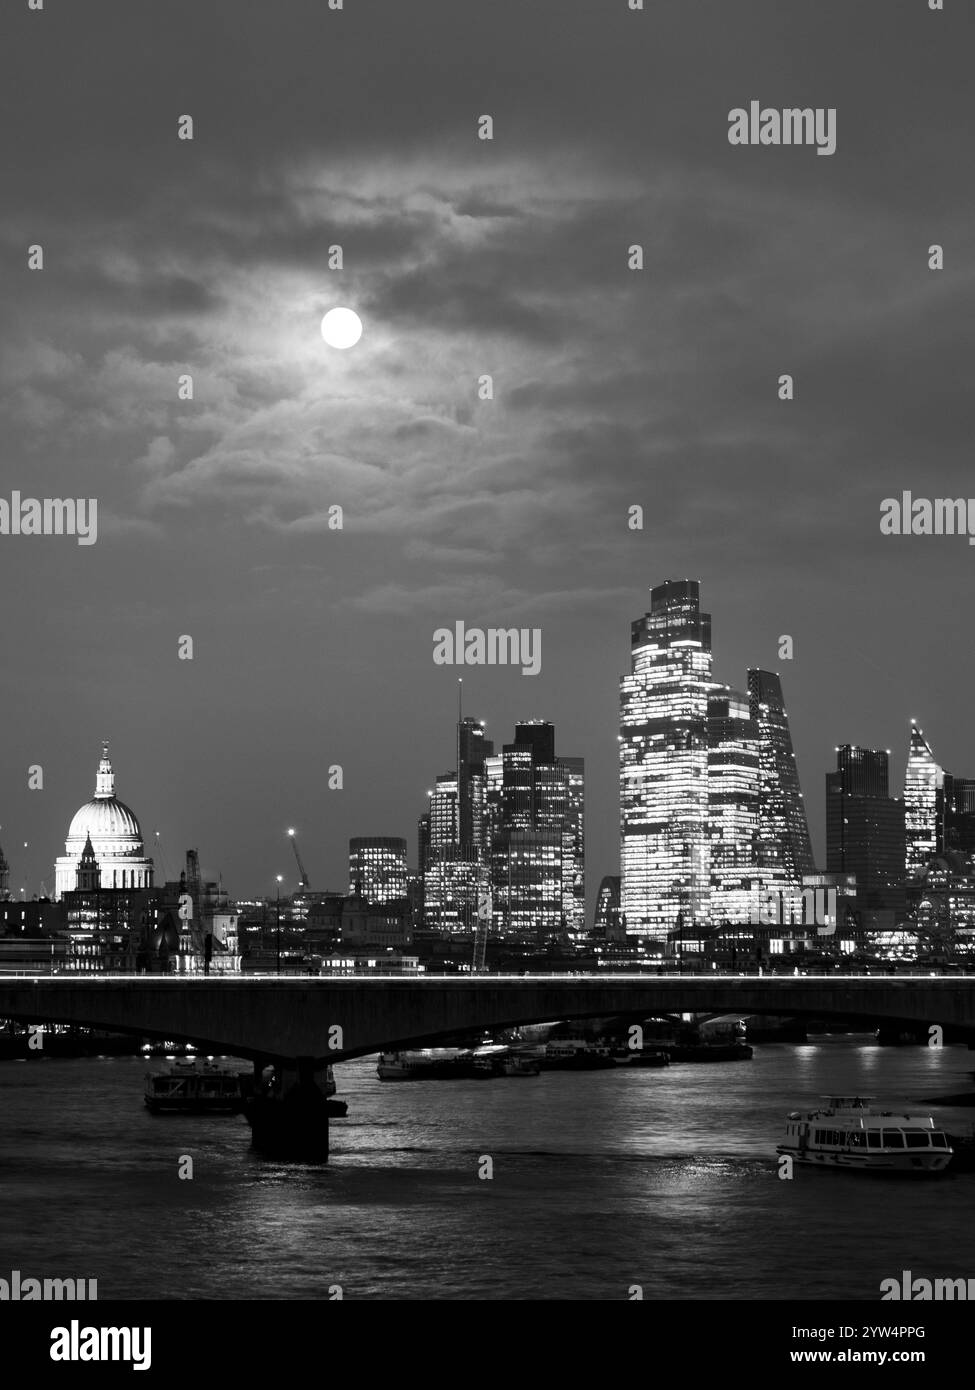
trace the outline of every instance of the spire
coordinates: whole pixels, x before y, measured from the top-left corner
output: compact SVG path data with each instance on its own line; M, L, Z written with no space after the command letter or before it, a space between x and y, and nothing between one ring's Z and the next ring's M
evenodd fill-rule
M95 799L106 799L114 797L114 775L108 751L108 740L102 740L102 755L98 767L95 795Z
M100 866L94 851L89 831L86 837L85 845L76 870L76 890L92 892L100 888Z

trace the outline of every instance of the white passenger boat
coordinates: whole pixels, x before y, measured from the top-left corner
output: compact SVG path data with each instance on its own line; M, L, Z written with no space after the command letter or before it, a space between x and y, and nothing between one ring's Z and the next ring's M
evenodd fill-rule
M787 1118L785 1142L777 1146L777 1154L790 1156L797 1163L824 1168L922 1175L940 1172L947 1168L952 1158L952 1151L945 1133L937 1128L932 1117L872 1109L869 1104L873 1097L829 1096L823 1108L806 1113L794 1111Z

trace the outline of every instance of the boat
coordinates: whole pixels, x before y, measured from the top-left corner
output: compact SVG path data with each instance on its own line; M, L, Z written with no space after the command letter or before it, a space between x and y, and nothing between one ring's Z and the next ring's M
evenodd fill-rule
M789 1156L795 1162L814 1167L921 1176L945 1171L951 1163L953 1152L945 1133L936 1126L933 1117L870 1109L871 1096L828 1096L823 1108L805 1113L794 1111L787 1117L785 1142L777 1147L776 1154Z
M611 1068L616 1065L612 1054L612 1050L608 1045L587 1039L577 1038L561 1038L547 1042L541 1064L547 1070L590 1070Z
M540 1057L518 1052L512 1052L501 1059L501 1070L503 1075L507 1077L530 1077L539 1075L541 1068Z
M540 1064L537 1057L508 1049L501 1045L483 1045L476 1050L466 1049L429 1049L396 1051L380 1054L377 1063L377 1075L381 1081L435 1080L485 1080L503 1076L512 1077L538 1075Z
M669 1065L671 1060L669 1052L663 1048L631 1048L627 1046L611 1046L610 1055L614 1064L621 1066L626 1065L644 1067L665 1067Z
M454 1049L428 1049L424 1050L384 1052L380 1054L377 1063L377 1074L380 1080L388 1081L462 1079L482 1079L494 1074L493 1069L479 1061L470 1050Z
M171 1112L190 1113L238 1113L243 1105L239 1076L236 1071L209 1063L200 1064L195 1060L177 1061L165 1072L145 1074L145 1104L151 1113Z

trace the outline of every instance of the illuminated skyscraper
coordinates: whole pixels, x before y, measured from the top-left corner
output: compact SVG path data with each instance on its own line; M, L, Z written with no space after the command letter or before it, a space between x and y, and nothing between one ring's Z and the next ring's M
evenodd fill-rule
M650 590L650 612L631 624L631 674L621 679L620 762L622 909L628 934L664 938L681 921L686 926L707 921L709 905L708 800L707 782L708 760L707 708L712 666L710 615L700 612L699 582L691 580L668 581Z
M856 874L855 908L864 929L890 930L905 914L905 802L890 797L888 754L883 750L871 750L847 745L837 749L837 771L826 775L826 811L827 873Z
M584 760L556 758L554 726L546 721L525 721L516 725L514 743L504 745L501 755L485 760L487 809L486 823L490 830L493 928L499 934L542 941L565 932L581 936L584 928Z
M711 693L708 703L708 804L710 875L710 911L712 922L746 923L758 900L759 872L757 865L761 779L759 726L751 715L748 695L719 686Z
M430 837L424 873L423 909L425 926L442 933L466 932L470 930L476 895L480 857L476 847L461 844L459 838L458 780L455 772L449 772L438 776L430 800Z
M570 936L581 940L585 934L585 783L584 758L560 758L560 762L567 772L567 783L564 820L562 830L563 910Z
M908 878L916 877L943 848L943 826L944 804L943 792L945 777L944 770L938 765L920 729L912 719L909 750L906 768L904 797L906 846L905 867Z
M407 844L405 839L394 837L371 837L353 837L349 843L349 891L365 897L370 903L381 904L407 897Z
M806 814L780 679L775 673L752 667L747 673L751 716L757 725L760 743L761 791L759 806L758 861L763 887L784 884L795 890L805 876L815 872Z

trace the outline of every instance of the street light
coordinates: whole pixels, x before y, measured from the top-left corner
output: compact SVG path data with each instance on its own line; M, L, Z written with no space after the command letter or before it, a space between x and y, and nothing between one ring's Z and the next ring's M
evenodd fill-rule
M276 899L276 932L277 960L276 973L280 976L281 954L280 917L280 887L282 880L282 876L277 874L276 879L277 894Z

